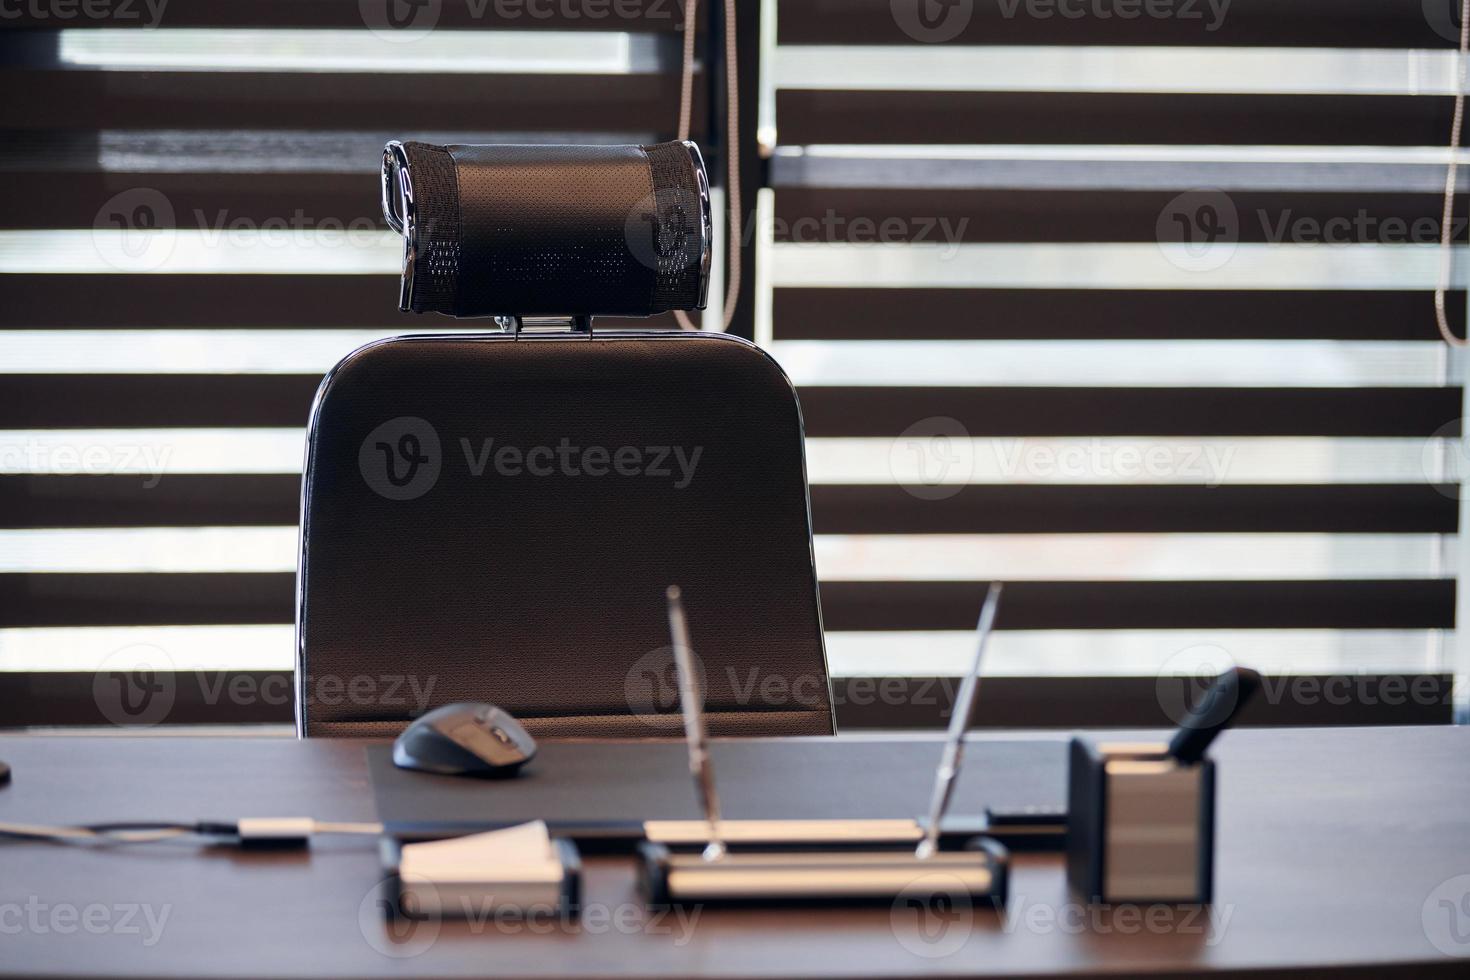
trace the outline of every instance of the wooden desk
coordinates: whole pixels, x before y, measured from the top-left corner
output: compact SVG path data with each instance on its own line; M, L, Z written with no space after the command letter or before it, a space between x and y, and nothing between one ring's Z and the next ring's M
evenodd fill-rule
M922 921L913 909L715 910L652 919L640 905L627 859L593 857L586 862L587 915L578 926L551 921L421 925L395 946L371 901L379 873L374 839L322 839L310 852L249 854L176 843L95 849L28 843L0 844L0 973L8 975L250 977L403 976L1062 976L1211 973L1254 977L1309 972L1369 976L1470 976L1470 960L1447 958L1430 937L1463 958L1470 954L1470 812L1470 729L1249 730L1231 733L1219 743L1221 805L1215 916L1180 911L1089 910L1066 891L1059 856L1019 856L1007 917L978 912ZM0 756L15 767L14 784L0 791L0 821L57 823L304 815L333 820L372 820L374 816L361 743L268 739L12 736L0 738ZM1003 773L1012 741L981 737L970 755ZM1062 780L1063 742L1045 764Z

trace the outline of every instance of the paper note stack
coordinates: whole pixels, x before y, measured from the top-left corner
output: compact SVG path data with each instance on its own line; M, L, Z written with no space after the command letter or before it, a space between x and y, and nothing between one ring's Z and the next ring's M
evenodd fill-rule
M399 888L403 908L423 917L482 919L489 912L510 908L543 911L559 908L566 890L566 876L576 870L567 868L562 849L553 841L544 822L537 821L505 829L445 840L407 844L402 847L398 865Z

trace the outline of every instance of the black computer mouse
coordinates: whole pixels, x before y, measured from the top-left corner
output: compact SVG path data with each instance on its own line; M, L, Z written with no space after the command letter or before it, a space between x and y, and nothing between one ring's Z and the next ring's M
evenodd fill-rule
M511 777L535 755L537 747L534 740L514 717L494 705L475 703L456 703L434 709L412 723L394 742L393 759L397 766L436 774L484 777Z

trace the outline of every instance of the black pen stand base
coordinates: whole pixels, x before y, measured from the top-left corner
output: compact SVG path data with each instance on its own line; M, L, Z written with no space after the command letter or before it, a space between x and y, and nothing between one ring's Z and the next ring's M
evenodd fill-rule
M975 838L958 850L942 850L925 859L916 858L912 849L866 850L840 849L820 850L732 851L717 859L707 861L701 854L677 852L662 844L644 843L639 848L643 892L651 905L722 903L759 905L889 903L909 897L922 901L941 895L964 898L973 905L988 905L1002 909L1006 903L1009 859L1004 847L987 838Z

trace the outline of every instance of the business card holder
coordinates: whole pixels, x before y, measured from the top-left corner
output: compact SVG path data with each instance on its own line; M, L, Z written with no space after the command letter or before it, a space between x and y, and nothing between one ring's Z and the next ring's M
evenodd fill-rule
M416 920L483 920L486 915L508 915L576 917L581 903L581 864L579 852L572 841L560 838L551 839L552 857L543 868L479 868L469 864L459 869L411 870L404 868L403 849L408 843L389 835L380 839L380 854L386 875L381 886L380 903L388 917Z

